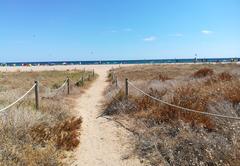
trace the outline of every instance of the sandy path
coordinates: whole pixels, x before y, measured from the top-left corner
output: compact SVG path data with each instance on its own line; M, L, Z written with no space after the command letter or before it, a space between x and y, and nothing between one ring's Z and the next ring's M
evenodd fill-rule
M106 74L109 68L100 68L95 71L99 74L99 77L92 85L78 100L76 109L79 115L83 118L83 122L81 132L80 140L81 142L79 147L76 151L76 161L71 165L86 166L111 166L132 165L136 166L140 164L139 160L133 156L129 157L128 155L131 151L131 147L128 141L128 132L124 129L120 127L115 123L104 118L96 118L99 114L101 110L101 102L103 98L102 94L107 85L106 78Z

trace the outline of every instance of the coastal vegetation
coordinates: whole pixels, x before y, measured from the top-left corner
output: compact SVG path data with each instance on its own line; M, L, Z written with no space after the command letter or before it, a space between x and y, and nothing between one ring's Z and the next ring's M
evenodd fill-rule
M40 97L39 110L35 110L35 98L34 91L30 92L25 98L7 110L0 112L0 165L64 165L66 161L62 160L67 156L67 151L70 151L79 145L79 128L81 127L82 119L74 114L74 96L81 94L95 78L91 76L92 72L88 71L72 70L66 71L53 71L31 72L0 72L0 110L17 99L31 87L33 86L35 80L39 80L39 95ZM60 88L68 76L71 81L70 84L70 95L67 95L67 90L65 86L60 91L56 91ZM78 82L82 77L86 80L84 84ZM53 93L55 95L49 95Z
M104 105L105 109L101 116L111 116L112 120L116 121L133 134L135 142L135 152L143 162L152 165L240 165L240 145L240 113L240 64L234 64L170 64L166 65L163 64L159 65L139 65L112 69L109 73L110 86L105 90L105 101ZM200 112L227 116L228 117L236 117L236 119L217 117L194 112L191 112L171 106L172 105L178 106ZM162 101L169 103L170 105L157 101L137 90L131 85L133 85L145 92L149 95ZM128 88L129 92L128 99L125 95L125 77L129 80Z

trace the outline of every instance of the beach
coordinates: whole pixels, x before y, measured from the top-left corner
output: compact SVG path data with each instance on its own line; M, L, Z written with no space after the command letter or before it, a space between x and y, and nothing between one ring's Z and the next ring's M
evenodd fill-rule
M79 145L64 160L68 165L148 165L165 165L169 162L162 155L173 156L172 162L182 164L191 160L192 165L212 159L216 163L221 156L217 152L219 147L211 147L214 141L218 145L228 137L234 138L233 142L224 142L221 148L224 157L228 157L231 151L226 147L231 146L237 152L238 146L234 136L238 131L233 128L239 124L237 121L230 121L226 125L222 119L184 112L181 113L179 109L160 104L156 105L156 101L150 99L164 99L164 103L173 103L177 107L194 109L201 113L234 118L238 120L237 109L233 103L239 103L239 63L200 63L172 64L152 64L78 65L33 66L0 67L0 73L11 81L10 75L15 74L15 80L10 84L13 85L21 79L25 81L32 78L32 74L47 74L49 80L55 81L58 72L67 73L76 73L74 81L79 73L85 73L94 71L97 77L85 87L80 87L81 93L75 92L75 95L66 96L59 102L72 100L71 110L73 116L81 119L80 127L75 132L80 133L74 137L79 141ZM197 152L203 157L201 158L195 154L193 148L198 150L198 147L205 148L209 148L213 153L209 154L202 151ZM128 78L128 89L129 95L127 103L125 99L125 88L126 82L125 78ZM147 94L155 95L156 97L149 98L139 93L136 88L138 88ZM216 134L221 140L211 138L211 134ZM194 146L186 144L186 140L194 143ZM234 158L239 153L232 153L231 158ZM226 112L226 108L230 108L232 113ZM199 136L199 131L206 137ZM47 99L49 105L53 102ZM42 99L40 105L45 105ZM64 75L58 78L59 82L62 78ZM38 78L42 82L40 76L34 78ZM211 101L217 101L215 105ZM55 161L61 161L57 157ZM58 104L59 108L65 108L63 107ZM53 111L59 109L51 108ZM221 132L214 132L215 129ZM227 128L222 131L222 127ZM239 164L239 159L235 161ZM229 160L223 160L224 163ZM49 86L54 85L52 82Z
M113 68L125 67L130 66L138 66L157 65L190 65L194 64L199 65L218 64L232 64L231 62L223 62L219 63L213 62L208 62L206 63L172 63L146 64L113 64L95 65L55 65L51 66L49 65L31 66L0 66L0 72L22 72L41 71L57 71L76 70L97 70L95 71L102 70L109 70ZM240 62L234 62L233 64L240 64Z
M94 70L102 69L104 70L113 68L117 68L120 66L118 65L56 65L52 66L10 66L0 67L0 71L3 72L23 72L40 71L57 71L74 70ZM128 65L120 65L123 66L130 66Z

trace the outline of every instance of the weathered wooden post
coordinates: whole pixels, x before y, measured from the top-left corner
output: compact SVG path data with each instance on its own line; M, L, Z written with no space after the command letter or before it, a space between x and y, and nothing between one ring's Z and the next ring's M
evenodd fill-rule
M118 80L116 75L115 80L116 89L118 86Z
M81 81L82 87L84 84L84 77L82 76Z
M92 74L94 78L95 73L93 68L93 73Z
M128 79L126 77L125 82L125 98L128 99Z
M35 104L36 110L39 110L39 82L37 81L35 81Z
M70 92L70 80L68 76L67 78L67 93L69 96Z
M115 76L113 72L112 73L112 82L113 84L115 80Z
M114 70L112 66L111 73L111 79L114 80Z

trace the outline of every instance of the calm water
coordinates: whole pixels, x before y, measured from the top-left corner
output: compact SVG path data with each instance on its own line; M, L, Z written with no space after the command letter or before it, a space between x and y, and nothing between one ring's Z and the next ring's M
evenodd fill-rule
M208 58L206 59L164 59L158 59L140 60L113 60L95 61L60 61L42 62L16 62L4 63L0 63L1 66L16 66L31 65L35 66L38 65L77 65L81 64L81 65L100 64L98 65L105 64L153 64L172 63L184 63L203 62L227 62L240 61L240 58Z

